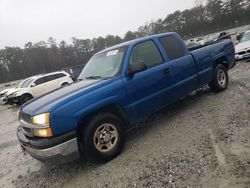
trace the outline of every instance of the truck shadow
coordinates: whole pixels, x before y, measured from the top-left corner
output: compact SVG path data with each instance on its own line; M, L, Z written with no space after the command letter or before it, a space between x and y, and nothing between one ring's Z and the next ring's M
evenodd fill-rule
M111 161L105 164L97 164L89 162L85 157L81 159L70 163L65 164L55 165L41 163L41 168L37 171L31 172L26 176L17 179L14 184L20 187L26 187L28 183L29 187L34 187L47 187L47 185L44 185L44 181L50 188L54 184L58 186L75 177L83 173L93 172L98 167L106 165L110 165ZM209 88L203 88L203 89L182 99L171 105L154 114L144 122L137 125L132 129L128 131L127 136L127 143L124 148L123 153L129 152L132 144L145 135L149 134L153 129L157 129L161 126L168 126L168 117L176 118L179 113L185 112L190 105L196 105L208 96L216 95L211 92ZM158 122L165 122L163 124ZM118 158L123 156L121 154Z

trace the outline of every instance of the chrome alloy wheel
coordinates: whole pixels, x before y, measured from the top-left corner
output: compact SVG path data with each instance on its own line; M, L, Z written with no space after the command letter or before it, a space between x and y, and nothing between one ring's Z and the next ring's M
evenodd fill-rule
M102 152L102 153L111 151L116 145L118 140L118 132L115 126L109 123L105 123L101 125L96 129L94 136L94 142L95 146L98 151Z
M226 75L224 71L220 69L221 70L218 70L217 74L217 78L218 84L222 87L226 87L226 82L227 82L226 78L227 80Z

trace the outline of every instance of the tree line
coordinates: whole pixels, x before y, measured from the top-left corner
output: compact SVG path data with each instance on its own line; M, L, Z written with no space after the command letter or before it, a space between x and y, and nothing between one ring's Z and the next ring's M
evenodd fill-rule
M143 36L172 31L178 32L185 39L203 35L222 30L240 26L250 24L250 4L249 0L208 0L205 2L202 0L197 0L195 7L181 11L178 10L168 15L163 19L161 18L157 20L146 23L135 31L128 31L122 39L120 36L107 35L106 37L101 37L90 39L79 39L73 37L70 43L67 43L63 40L57 43L55 39L51 37L46 42L42 41L35 43L28 42L22 48L18 47L6 47L0 50L0 83L25 78L32 75L59 70L63 68L78 65L85 64L93 54L101 50L116 44Z

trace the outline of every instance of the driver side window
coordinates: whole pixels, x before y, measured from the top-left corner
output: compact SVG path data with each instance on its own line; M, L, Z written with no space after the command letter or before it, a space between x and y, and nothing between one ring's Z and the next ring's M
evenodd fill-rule
M161 55L158 49L154 43L153 41L147 41L136 45L133 49L132 54L130 58L130 64L134 64L137 63L142 62L147 66L145 67L150 68L163 63L163 60Z

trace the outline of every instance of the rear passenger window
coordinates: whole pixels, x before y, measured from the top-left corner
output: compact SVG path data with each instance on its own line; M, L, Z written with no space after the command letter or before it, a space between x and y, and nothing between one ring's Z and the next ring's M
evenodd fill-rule
M153 41L147 41L136 45L133 49L132 54L130 58L130 64L132 64L142 62L147 66L147 68L153 67L164 62L159 51Z
M34 82L36 86L42 84L46 82L45 78L43 77L38 79Z
M55 77L56 79L61 78L67 76L65 74L61 73L57 74L55 74Z
M46 76L45 78L47 82L51 81L56 79L56 76L54 75L48 75L50 76Z
M166 53L169 58L170 59L172 60L186 55L186 51L184 47L184 46L180 40L176 39L177 38L171 35L169 35L160 38L160 41L162 45L165 50Z

